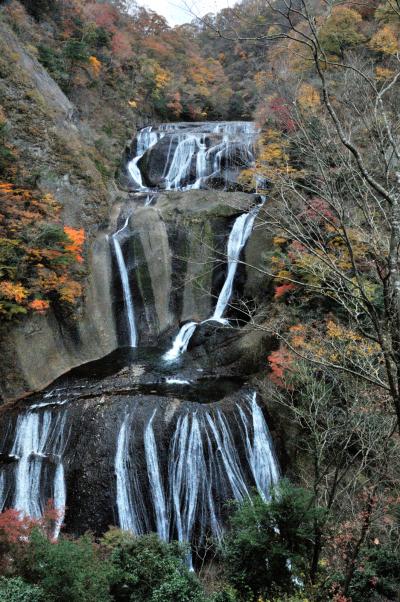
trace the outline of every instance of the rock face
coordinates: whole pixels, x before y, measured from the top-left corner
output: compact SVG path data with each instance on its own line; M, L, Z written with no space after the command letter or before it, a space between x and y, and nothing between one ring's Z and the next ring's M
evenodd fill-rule
M79 368L57 381L40 395L30 398L30 412L21 412L21 406L0 414L0 472L3 486L0 490L0 506L8 506L16 499L29 506L23 509L33 512L52 496L56 504L67 505L65 520L67 532L81 534L88 529L100 535L111 525L119 524L136 532L157 531L161 537L200 542L206 534L217 535L223 524L225 513L225 499L245 497L254 485L266 494L279 473L263 411L252 390L237 378L212 376L198 371L199 363L190 361L180 368L180 381L174 378L174 368L163 367L158 350L117 352L102 360ZM263 461L251 456L253 449L263 450ZM28 484L31 488L28 503L21 494ZM35 471L29 471L26 454L35 464ZM61 470L64 477L64 489L56 477ZM193 518L182 509L192 504Z
M0 103L7 116L10 137L17 152L22 172L31 176L26 185L34 186L44 193L52 193L63 206L62 222L73 227L85 229L87 241L87 256L85 260L88 275L85 284L86 292L83 304L73 316L60 316L50 312L45 316L37 315L21 320L17 325L3 325L0 332L0 353L2 360L0 371L0 401L20 396L43 387L60 374L85 361L100 357L115 348L117 341L110 296L111 258L105 234L99 234L108 221L111 206L119 193L114 185L106 186L96 163L100 158L93 144L89 141L94 135L80 122L71 103L48 73L5 23L0 19Z
M226 271L226 251L228 235L236 217L250 209L258 199L249 194L191 190L187 192L166 192L158 195L150 206L122 210L119 223L126 221L126 213L132 211L127 227L121 235L120 241L124 255L127 259L127 266L139 332L140 345L154 344L170 331L176 331L182 323L193 320L198 322L209 317L224 282ZM115 282L116 297L115 304L121 343L126 343L126 320L122 290L117 278ZM256 269L239 268L235 283L242 293L248 279L251 284L248 292L253 294L259 283L255 274Z
M235 218L259 201L250 194L194 190L186 192L166 192L157 196L152 205L145 207L134 198L132 202L116 208L108 234L101 232L93 242L88 259L89 276L84 303L78 316L70 319L50 313L27 320L12 328L3 340L3 363L0 383L4 399L10 399L42 388L73 367L108 354L120 345L128 345L126 315L120 277L109 237L130 215L128 225L119 242L126 260L135 311L140 345L168 344L182 323L192 320L200 321L209 317L225 278L226 270L226 248L228 235ZM261 244L268 248L269 241L255 228L246 248L246 257L254 268L239 267L235 280L235 290L241 297L263 294L267 285L264 277L262 288L256 257Z
M111 286L112 272L110 248L106 236L102 233L93 243L89 258L89 272L84 303L79 314L72 317L58 316L51 312L24 320L9 329L0 346L3 358L0 385L4 399L11 399L41 389L60 375L74 367L107 354L118 346L112 303Z

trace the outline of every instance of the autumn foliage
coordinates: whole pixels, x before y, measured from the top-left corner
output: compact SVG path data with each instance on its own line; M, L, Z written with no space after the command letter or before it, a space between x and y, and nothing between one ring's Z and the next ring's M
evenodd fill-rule
M60 206L51 195L45 195L30 189L16 186L8 182L0 182L0 313L3 318L9 319L31 311L43 313L50 307L51 303L60 302L74 304L81 294L81 284L72 276L77 266L83 262L82 251L85 236L83 230L70 227L62 227L60 220Z

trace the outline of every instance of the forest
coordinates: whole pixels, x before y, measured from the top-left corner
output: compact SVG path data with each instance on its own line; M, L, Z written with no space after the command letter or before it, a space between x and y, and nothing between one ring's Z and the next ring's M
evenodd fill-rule
M153 532L137 534L111 523L106 531L65 529L55 538L55 527L65 517L49 498L40 516L30 516L5 503L0 491L0 601L17 602L312 602L400 601L400 0L323 1L319 0L244 0L217 13L196 16L186 25L171 27L163 17L129 0L11 0L0 3L0 21L30 58L68 103L69 136L61 128L61 119L16 65L19 50L0 40L0 338L4 349L12 348L19 335L56 321L58 337L79 339L77 323L85 319L99 232L112 239L127 228L131 213L123 212L111 231L113 207L132 203L133 194L154 192L145 182L133 192L125 164L134 159L152 161L130 141L143 127L158 126L165 139L173 132L164 170L165 177L176 127L213 122L255 122L257 131L253 161L236 162L237 180L223 189L226 194L260 197L253 229L262 242L236 260L240 270L255 270L258 293L242 293L243 281L232 294L230 319L240 336L252 341L239 361L255 364L241 372L267 406L265 412L276 445L281 477L266 496L255 486L245 498L223 502L224 535L208 534L197 547L185 541L165 541ZM17 384L16 352L2 366L9 388L0 389L0 422L21 410L23 403L68 371L63 367L36 386ZM199 266L212 251L207 223L215 218L207 213L190 219L205 226L187 245L203 249L191 260ZM172 219L162 201L162 228L170 228L168 219L178 220L168 233L169 242L193 222L178 222L187 209L182 205ZM207 333L185 348L206 372ZM174 202L181 193L200 203L195 185L160 191ZM206 130L197 144L197 161L208 139L223 149L215 130ZM182 242L171 260L172 272L191 256ZM176 320L174 326L207 322L200 310ZM0 467L15 460L5 449L9 430L4 427ZM135 276L137 288L150 289L151 271ZM136 256L147 256L145 237L131 244ZM216 277L209 286L202 272L202 295L215 296ZM220 326L221 337L213 347L230 345L230 330ZM68 369L100 357L100 353L81 362L77 354ZM217 255L215 271L230 254L218 250ZM249 464L264 461L254 445ZM172 287L179 290L188 284L171 275ZM154 284L145 302L157 304ZM68 195L59 192L68 173ZM222 211L217 217L217 230L224 224ZM224 359L211 366L216 375ZM188 450L199 452L189 437ZM182 502L182 515L192 510ZM122 261L114 242L119 270ZM156 228L150 218L144 229ZM128 306L121 272L126 312Z

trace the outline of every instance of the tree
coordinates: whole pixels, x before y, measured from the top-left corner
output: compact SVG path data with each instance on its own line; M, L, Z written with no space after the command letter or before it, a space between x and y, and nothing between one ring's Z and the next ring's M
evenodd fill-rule
M373 372L369 363L353 354L353 362L347 363L319 358L311 352L304 354L298 348L295 353L315 362L324 363L379 387L386 398L391 401L400 432L400 281L400 174L399 170L400 150L397 132L398 96L396 89L400 76L399 55L388 53L384 67L394 73L384 81L377 79L372 63L349 49L362 42L360 30L364 24L361 14L349 15L350 8L337 7L322 16L308 0L301 0L297 7L288 2L281 5L270 4L274 32L259 39L265 44L272 44L272 53L279 41L280 59L285 51L302 56L300 93L305 85L313 87L313 102L306 105L298 91L299 72L284 71L279 76L271 62L272 77L266 79L269 90L285 96L295 128L285 132L271 113L266 115L264 153L254 171L269 182L269 201L262 211L265 227L285 239L274 257L279 259L268 271L276 277L279 284L290 283L298 287L292 298L321 305L337 313L345 326L370 342L376 354ZM342 29L332 28L343 40L339 42L340 58L331 56L330 26L338 19L347 26ZM380 25L375 21L376 32Z
M312 551L314 535L314 523L320 524L323 517L323 511L312 504L310 493L303 489L294 487L283 481L273 493L270 501L264 501L257 496L240 504L233 513L230 519L228 532L222 544L222 551L225 569L228 580L238 592L240 600L250 602L281 593L288 593L295 590L300 583L299 577L303 572Z

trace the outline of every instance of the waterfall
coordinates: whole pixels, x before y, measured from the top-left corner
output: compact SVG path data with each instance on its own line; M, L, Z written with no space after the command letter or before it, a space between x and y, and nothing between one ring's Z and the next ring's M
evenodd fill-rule
M172 445L171 458L169 462L170 486L172 493L174 511L178 542L190 542L196 515L197 505L205 501L200 497L200 492L204 484L201 480L206 473L206 467L199 422L195 413L192 416L192 423L189 433L189 415L179 417Z
M246 452L247 457L257 489L263 499L267 501L271 485L277 483L280 477L279 467L275 455L269 430L261 410L256 401L256 393L254 392L251 398L250 407L251 411L253 435L253 441L251 441L250 434L250 426L248 418L239 405L238 406L241 419L245 430Z
M141 130L137 137L137 155L128 163L128 170L139 191L148 190L143 184L143 178L139 167L139 163L143 156L154 147L164 137L169 136L168 151L164 159L160 188L168 190L184 190L199 189L207 183L207 179L213 176L221 177L223 163L225 168L225 181L227 181L227 170L237 173L254 161L254 144L258 131L253 122L225 122L219 123L205 122L201 123L163 124L156 128L148 127Z
M232 490L233 498L240 501L249 496L249 494L244 477L240 469L240 461L238 457L237 451L233 443L231 433L225 419L219 410L217 412L217 420L213 419L208 413L207 419L212 433L217 444L218 453Z
M236 273L240 254L250 235L260 206L256 206L248 213L242 214L235 220L228 239L227 250L228 265L226 278L220 293L212 316L203 322L212 321L216 321L226 325L228 321L222 317L230 300L232 293L234 280ZM194 322L190 322L183 325L174 340L171 348L163 355L163 359L169 361L174 361L186 351L191 338L195 331L198 323Z
M139 190L148 190L143 184L142 175L138 165L140 160L148 149L153 146L163 137L164 133L162 132L154 132L152 126L150 126L142 129L137 136L137 154L128 164L128 170L133 180L136 184Z
M54 507L58 512L59 514L56 521L55 528L53 533L53 537L57 539L59 535L63 522L66 503L66 492L65 479L64 468L61 460L57 465L54 478L53 493Z
M62 456L65 445L65 431L66 417L65 413L59 413L53 414L50 410L39 413L30 411L18 417L15 429L15 439L10 454L18 459L15 471L15 487L13 507L25 514L34 518L40 518L43 513L46 500L45 498L44 465L50 456L56 466L50 490L54 501L54 508L59 512L60 516L55 528L55 536L58 536L63 519L66 499L66 494Z
M5 506L7 496L6 485L6 478L3 469L0 473L0 512L2 512Z
M134 309L130 286L127 268L126 265L118 237L127 227L129 222L129 216L125 222L123 227L114 234L112 235L112 239L120 275L122 286L124 301L128 323L130 347L137 347L137 334L135 320Z
M184 183L189 177L193 159L198 147L198 139L194 136L191 135L179 141L172 160L171 165L165 179L167 191L175 189L182 190Z
M117 492L116 499L120 529L130 531L136 535L143 534L145 531L146 521L141 519L140 509L144 515L144 504L140 489L136 470L130 459L129 443L130 437L130 423L128 413L125 417L118 434L117 447L115 458L115 469Z
M195 331L197 326L197 322L190 322L183 325L180 330L173 342L171 349L163 355L163 359L169 361L173 361L175 360L186 351L190 340Z
M160 469L156 443L152 424L157 410L154 411L145 430L144 437L144 445L149 478L155 514L156 518L157 532L160 538L166 541L169 539L169 525L167 508Z
M240 254L250 235L253 227L254 221L260 207L255 207L249 213L240 215L235 221L230 234L228 241L227 251L228 265L227 275L223 286L219 296L217 302L213 315L210 319L214 321L218 321L224 324L228 322L222 317L228 304L232 294L233 284L237 269L238 262Z
M254 393L244 404L239 404L228 413L220 409L213 409L206 406L183 410L177 417L167 454L163 454L157 444L165 425L163 417L159 418L156 438L155 429L156 408L142 431L137 428L135 435L137 453L142 456L144 451L148 480L143 480L140 492L146 499L146 490L154 512L155 521L154 526L162 540L176 539L184 543L203 543L208 533L220 540L223 529L225 504L229 499L242 500L249 497L254 486L264 499L268 499L270 488L279 480L279 471L267 425ZM154 528L143 520L143 511L139 516L132 496L137 496L136 468L130 464L129 439L129 420L137 422L135 418L137 407L125 418L118 436L115 460L115 472L117 476L117 506L121 528L138 533L148 532ZM161 477L168 474L167 482Z

